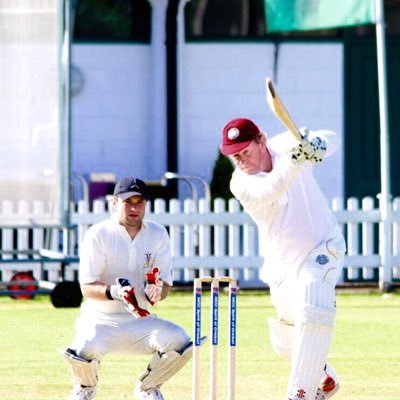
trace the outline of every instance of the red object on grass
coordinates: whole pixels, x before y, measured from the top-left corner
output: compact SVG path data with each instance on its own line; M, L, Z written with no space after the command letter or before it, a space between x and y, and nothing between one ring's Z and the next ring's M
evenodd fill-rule
M38 288L36 281L33 277L31 273L25 272L18 272L12 276L11 281L16 283L8 286L8 291L22 291L33 292L37 290ZM32 299L34 296L34 294L27 293L25 294L14 294L10 295L11 298L18 299ZM28 284L24 285L18 285L18 281L20 284L21 282L28 283L32 282L32 285Z

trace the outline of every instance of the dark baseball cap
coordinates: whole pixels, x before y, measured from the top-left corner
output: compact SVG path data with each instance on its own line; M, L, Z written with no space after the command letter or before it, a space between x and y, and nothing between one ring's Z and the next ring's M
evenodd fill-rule
M228 122L223 129L222 142L220 148L222 155L229 155L240 151L247 147L260 132L259 128L250 120L246 118L235 118Z
M146 185L143 181L138 178L129 176L130 177L125 177L118 181L114 189L114 195L119 196L123 201L130 197L136 195L143 196L147 201L149 198L148 189Z

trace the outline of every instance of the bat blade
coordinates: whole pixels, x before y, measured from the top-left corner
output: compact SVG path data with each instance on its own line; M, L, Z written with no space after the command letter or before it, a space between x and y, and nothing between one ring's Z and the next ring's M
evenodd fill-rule
M289 131L294 135L297 140L301 141L303 138L294 121L285 107L283 103L279 97L272 81L270 78L266 78L266 97L268 105L271 110L278 118Z

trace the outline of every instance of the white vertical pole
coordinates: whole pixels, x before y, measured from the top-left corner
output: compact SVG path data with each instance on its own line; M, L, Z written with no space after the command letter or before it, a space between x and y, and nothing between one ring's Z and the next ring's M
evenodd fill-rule
M211 363L210 372L210 400L217 400L218 362L219 323L219 282L217 278L211 280L211 315L210 330L211 342L210 359Z
M60 139L61 149L60 153L61 185L61 199L62 215L63 237L62 244L64 253L68 253L69 245L69 231L71 216L70 191L71 173L71 120L70 75L71 53L71 40L72 36L71 27L71 0L64 0L63 4L59 1L58 4L59 9L58 11L63 17L63 40L61 54L61 60L60 71L62 82L61 88L62 96L60 99L60 116L61 122L60 133L61 137ZM65 7L61 10L62 5Z
M236 336L237 314L237 305L236 301L237 297L237 280L230 280L229 287L229 340L228 373L228 400L235 400L236 386Z
M151 56L150 62L151 70L150 78L151 86L151 123L150 130L153 135L148 135L149 139L148 145L151 150L148 154L157 154L157 157L149 157L148 170L152 177L160 177L166 169L166 165L167 153L162 150L167 148L167 122L167 90L166 79L167 75L166 48L166 17L168 0L149 0L152 7Z
M379 284L382 291L387 291L391 284L391 263L392 259L391 254L391 228L392 216L390 202L391 202L390 161L389 131L387 97L385 36L384 27L384 9L382 0L375 0L376 37L377 45L378 86L379 94L380 135L381 159L380 167L381 169L381 183L380 206L381 216L382 220L380 228L381 233L380 236L382 238L381 242L380 251L382 263L380 271Z
M201 279L195 279L193 287L194 305L193 319L194 317L193 326L194 331L193 333L194 341L193 346L193 371L192 394L192 400L200 400L200 357L201 335L201 308L202 286Z
M186 4L191 0L180 0L178 5L177 24L177 78L176 76L177 84L177 106L178 110L177 121L177 125L178 149L182 149L185 140L184 117L185 104L184 93L185 82L184 78L185 72L184 62L185 56L184 52L185 44L185 24L184 11ZM178 151L178 165L181 165L181 161L182 154Z

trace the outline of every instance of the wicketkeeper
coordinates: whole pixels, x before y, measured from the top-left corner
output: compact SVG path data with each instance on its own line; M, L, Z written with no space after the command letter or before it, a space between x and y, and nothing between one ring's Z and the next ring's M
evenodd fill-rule
M245 118L237 118L227 123L223 129L221 152L232 160L236 167L230 183L231 191L257 224L264 263L260 274L270 287L271 300L277 311L278 319L269 319L271 343L276 352L290 361L291 367L286 399L326 400L332 397L339 387L338 379L334 370L327 362L328 351L332 338L336 310L335 301L335 286L341 273L345 248L345 242L337 223L313 176L313 167L336 150L338 146L335 133L328 131L315 131L301 130L303 138L299 143L288 131L269 140L253 122Z
M142 180L132 177L126 177L119 181L115 187L113 200L116 212L107 220L91 226L85 235L81 250L79 279L85 300L81 308L81 313L76 322L76 333L72 343L63 353L72 368L73 380L73 390L68 400L90 400L95 397L98 380L98 374L103 357L109 353L153 356L145 372L138 378L134 395L138 400L164 400L160 386L180 370L190 359L192 352L192 345L188 336L182 328L151 313L151 307L167 297L172 281L172 276L169 238L166 230L163 226L144 219L146 204L148 197L147 187Z

